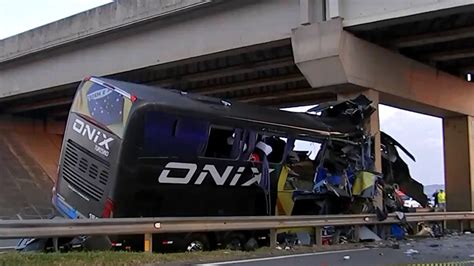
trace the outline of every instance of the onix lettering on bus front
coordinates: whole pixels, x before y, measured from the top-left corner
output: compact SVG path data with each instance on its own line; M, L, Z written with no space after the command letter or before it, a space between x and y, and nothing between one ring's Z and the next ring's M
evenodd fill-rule
M95 144L95 150L99 153L107 157L109 156L110 150L110 144L113 140L113 138L107 136L105 133L90 126L83 121L79 119L75 119L73 126L73 130L83 136Z

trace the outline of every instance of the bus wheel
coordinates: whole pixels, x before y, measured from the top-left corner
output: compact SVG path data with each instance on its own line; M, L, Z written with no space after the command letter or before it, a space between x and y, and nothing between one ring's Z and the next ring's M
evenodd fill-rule
M208 237L204 234L192 234L187 237L186 246L186 251L191 252L199 252L203 251L208 250L210 246Z
M235 232L233 232L226 236L225 244L225 248L231 250L243 250L244 245L246 242L246 238L244 234Z

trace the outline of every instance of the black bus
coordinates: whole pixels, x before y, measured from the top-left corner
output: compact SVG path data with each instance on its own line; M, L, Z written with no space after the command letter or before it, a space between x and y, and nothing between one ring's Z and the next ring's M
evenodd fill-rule
M332 137L344 137L355 129L344 123L338 128L312 115L275 110L177 91L95 77L82 80L73 102L65 131L58 172L58 176L53 195L53 204L62 215L71 219L86 218L234 216L275 215L278 182L282 163L292 149L296 139L319 141ZM179 235L161 235L154 237L154 246L160 249L166 246L185 248L194 247L208 249L238 239L244 242L250 238L264 241L267 232L229 232L206 234L189 233ZM141 247L143 241L132 238L117 238L112 241L115 246L137 244ZM271 153L257 154L261 142L271 147Z

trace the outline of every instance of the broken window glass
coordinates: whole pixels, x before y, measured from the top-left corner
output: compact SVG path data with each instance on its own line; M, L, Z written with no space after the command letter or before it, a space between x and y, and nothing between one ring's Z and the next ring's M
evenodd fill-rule
M244 147L241 145L242 131L241 129L235 129L227 127L219 126L211 126L209 137L205 154L206 157L218 158L233 159L237 159L240 155L241 152Z
M291 170L289 173L289 177L287 181L292 184L285 184L286 187L292 187L296 190L311 191L313 187L313 181L317 167L316 166L315 159L317 155L321 145L316 142L306 140L296 139L294 143L294 148L289 154L288 162Z

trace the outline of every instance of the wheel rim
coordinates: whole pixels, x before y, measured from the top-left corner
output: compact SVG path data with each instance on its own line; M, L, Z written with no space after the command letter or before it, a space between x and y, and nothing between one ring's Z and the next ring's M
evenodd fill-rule
M201 241L195 240L193 241L192 241L188 244L187 249L188 252L196 252L203 251L204 249L204 245Z
M242 244L240 240L238 239L233 239L227 244L226 248L232 250L238 250L242 249Z

